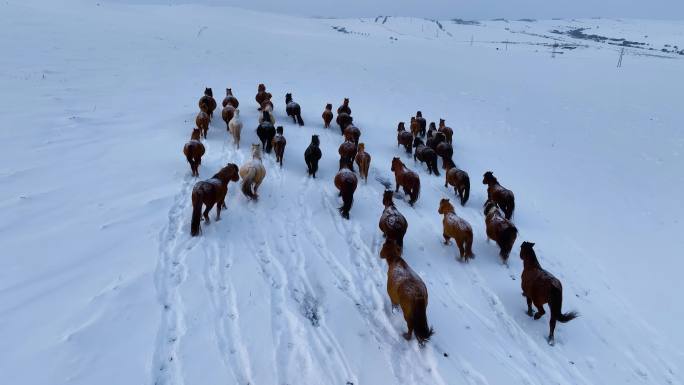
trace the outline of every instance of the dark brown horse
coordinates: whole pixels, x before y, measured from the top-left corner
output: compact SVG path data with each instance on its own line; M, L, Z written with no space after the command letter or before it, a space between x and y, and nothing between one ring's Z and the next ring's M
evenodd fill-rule
M445 121L444 119L440 119L440 121L438 131L444 133L446 140L447 143L452 144L453 130L453 129L445 125Z
M201 130L198 128L194 128L191 137L190 141L184 145L183 152L187 160L190 165L192 174L194 176L199 176L198 168L201 164L201 159L205 152L205 146L200 142Z
M419 197L420 191L420 180L418 174L406 167L398 157L394 157L391 166L391 170L395 175L396 191L398 192L401 185L405 194L410 196L409 204L413 206Z
M428 140L433 137L437 130L435 122L430 122L428 131L427 132L427 140Z
M342 113L347 113L345 114L351 115L351 110L349 106L349 98L344 98L343 103L337 110L338 115Z
M511 219L515 208L515 201L513 192L501 186L496 178L490 170L483 175L483 182L481 183L488 185L487 191L489 200L493 200L504 212L506 219Z
M222 118L226 124L228 132L230 129L230 124L229 126L230 121L234 118L236 108L231 105L232 104L228 104L222 108Z
M453 157L453 146L445 141L442 141L435 146L435 151L442 160L443 169L446 169L447 160Z
M545 313L543 305L548 303L551 315L550 324L550 332L547 340L550 345L554 345L554 334L556 322L566 323L578 317L578 313L573 311L566 313L562 313L562 286L559 280L541 267L533 247L535 243L523 242L521 246L520 257L523 260L524 266L521 278L521 286L527 302L527 314L537 320L542 317ZM533 313L532 304L537 308L537 312Z
M351 140L356 144L358 145L360 138L361 134L361 130L357 127L352 124L349 124L344 130L343 134L346 140Z
M225 107L230 104L233 108L237 109L239 107L239 103L238 99L234 96L233 97L232 89L227 87L226 92L226 96L223 100L222 102L222 106Z
M292 94L287 92L285 99L286 99L286 111L287 115L293 118L294 123L296 123L300 126L304 126L304 122L301 116L301 108L299 104L293 101Z
M324 128L329 128L331 123L333 119L332 104L327 103L325 107L324 111L322 114L322 118L324 122Z
M213 96L213 92L211 88L205 88L204 95L200 99L198 103L200 110L206 113L211 121L212 116L213 118L213 113L217 106L217 104Z
M371 156L365 150L365 143L358 143L356 156L355 157L355 161L359 169L359 174L367 183L368 179L368 174L371 161Z
M338 113L336 120L336 122L340 128L342 136L343 134L344 136L344 129L349 125L353 123L353 119L350 115L345 112L341 112L343 113Z
M272 140L272 144L274 151L277 164L278 162L282 168L283 157L286 144L286 140L283 134L283 127L279 125L276 129L276 134Z
M464 171L460 169L456 166L451 158L446 159L446 173L445 188L449 185L453 186L455 194L460 198L461 205L464 206L469 199L470 185L469 175Z
M413 142L414 150L414 161L417 160L421 162L427 164L429 174L434 174L438 176L440 175L438 170L437 161L437 155L435 151L424 144L421 138L416 136Z
M217 207L216 220L220 220L221 209L226 207L225 200L229 181L239 181L238 168L235 164L229 163L210 179L196 183L192 191L192 204L193 208L191 224L191 236L198 236L201 230L200 223L202 216L207 224L211 221L208 214L214 205ZM202 215L202 208L203 203L206 207Z
M395 241L389 240L384 243L380 253L381 258L385 258L388 264L387 285L387 290L393 309L400 306L406 322L408 331L402 335L406 340L410 340L413 333L422 347L434 333L433 329L428 325L426 313L428 302L428 291L422 279L412 270L401 256L402 249Z
M266 93L266 88L264 84L259 84L257 93L255 97L255 99L259 107L257 108L261 111L264 106L264 103L271 99L273 95L267 92Z
M416 120L420 126L420 135L425 138L426 134L427 122L425 118L422 116L422 112L421 111L417 111L416 116Z
M318 163L322 156L322 153L320 149L320 141L318 135L312 135L311 143L310 144L305 151L304 156L308 171L309 176L313 176L314 179L316 174L318 170Z
M342 198L343 204L339 209L340 212L343 218L349 219L349 211L351 210L353 203L353 195L357 187L358 181L356 175L349 168L343 167L336 175L334 179L335 186L339 190L339 194Z
M413 137L410 132L406 131L404 122L399 122L397 129L397 142L399 147L403 145L407 153L410 154L412 151L412 147Z
M196 119L196 126L202 131L202 135L205 139L206 138L208 132L210 120L209 114L203 111L200 111L197 116Z
M262 145L262 150L266 153L270 153L272 146L272 140L275 135L275 128L271 120L270 115L268 111L262 111L263 117L262 121L257 128L256 131Z
M446 139L443 133L435 131L433 131L433 135L432 136L428 135L428 137L426 141L426 145L436 151L438 145L444 142L446 142Z
M383 201L384 209L379 221L379 227L385 237L389 240L393 240L401 247L403 247L403 239L407 231L408 225L406 218L401 214L394 204L393 199L393 192L390 190L386 190L383 195Z
M460 259L466 262L474 257L472 250L473 236L473 232L469 223L457 215L453 206L448 199L441 199L438 210L438 213L444 215L442 223L443 223L443 235L446 245L450 244L450 239L453 237L460 252Z
M348 139L339 146L338 152L340 156L339 166L341 170L343 168L348 168L352 171L354 171L353 164L357 151L357 147L355 143L351 140Z
M500 249L500 256L505 265L506 264L513 246L517 237L518 230L513 223L506 219L494 201L488 200L484 206L484 210L487 238L496 242Z

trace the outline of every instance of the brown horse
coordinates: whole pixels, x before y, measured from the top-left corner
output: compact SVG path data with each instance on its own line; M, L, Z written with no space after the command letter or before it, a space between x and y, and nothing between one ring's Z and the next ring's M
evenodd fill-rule
M338 115L336 119L336 122L340 128L342 136L343 134L344 136L344 129L349 125L353 123L353 119L350 115L345 112L340 112L342 113L338 113Z
M447 159L451 159L453 156L453 146L445 141L442 141L435 146L435 151L442 160L442 168L446 170Z
M420 125L418 121L417 121L415 117L411 117L410 124L410 131L414 138L418 137L420 134Z
M380 218L379 227L385 237L389 240L393 240L401 247L403 247L403 239L407 231L408 225L406 218L401 214L394 204L393 199L393 192L390 190L386 190L383 195L383 204L385 208Z
M349 124L344 130L343 134L346 140L352 140L356 145L357 143L358 145L361 134L361 130L357 127L352 124Z
M446 142L446 139L443 133L435 131L433 131L433 135L432 136L428 135L428 137L426 141L426 145L436 151L438 145L444 142Z
M440 175L438 170L437 163L437 155L435 151L425 145L420 137L415 137L413 143L414 149L414 161L417 160L421 162L427 164L429 174L434 174L438 176Z
M554 345L554 334L556 322L566 323L578 317L578 313L573 311L566 313L562 313L562 286L560 281L550 273L543 269L540 265L533 247L535 243L523 242L521 246L520 257L523 260L524 266L521 278L521 286L523 291L523 295L526 299L528 308L527 314L537 320L542 317L545 313L543 306L548 302L551 314L550 325L550 332L547 340L550 345ZM533 313L532 304L537 308L537 312Z
M266 88L264 84L259 84L257 93L255 97L255 99L258 105L259 105L258 109L260 110L264 107L264 103L272 98L272 96L270 93L266 92Z
M230 132L230 127L229 123L233 118L235 114L236 108L231 105L232 104L227 104L222 110L222 118L226 124L228 132L229 130Z
M504 212L506 219L511 219L515 208L515 201L513 192L501 186L496 178L490 170L483 175L483 184L487 184L488 199L494 201Z
M213 92L211 88L205 88L204 95L200 99L198 103L200 110L206 113L210 120L213 116L213 113L217 106L217 104L213 96Z
M339 194L342 198L343 204L339 209L340 212L343 218L349 219L349 212L353 204L353 195L357 187L358 181L356 175L349 168L343 167L336 175L334 179L335 186L340 192Z
M454 206L449 201L449 199L441 199L438 210L438 213L444 215L442 223L443 223L443 236L447 246L450 242L450 238L454 238L460 253L460 259L466 262L474 257L472 250L473 236L473 232L469 223L458 216L455 212Z
M338 115L342 113L347 113L345 114L351 115L351 110L349 106L349 98L344 98L343 103L337 110Z
M506 219L494 201L488 200L484 206L484 210L487 238L495 241L500 248L500 256L504 264L506 264L510 253L517 237L518 230L513 223Z
M397 140L398 146L404 146L406 153L410 154L412 151L412 147L413 137L410 132L406 131L404 122L399 122L397 129Z
M279 125L276 129L276 135L272 138L272 142L277 164L278 162L282 168L283 157L286 144L286 140L283 134L283 127Z
M222 106L225 107L230 104L233 108L237 109L239 107L239 103L238 99L234 96L233 97L232 89L227 87L226 92L226 96L223 100L222 102Z
M426 119L422 116L422 112L421 111L417 111L416 116L416 120L420 126L420 136L425 137L426 135L426 129L427 123Z
M455 193L460 199L461 205L464 206L467 202L469 198L470 184L469 175L464 171L460 169L456 166L451 158L445 160L446 164L446 169L445 188L449 185L453 186Z
M184 145L183 152L187 160L190 165L192 174L194 176L199 176L198 168L201 163L201 159L205 152L205 146L200 142L201 130L198 128L194 128L191 137L190 141Z
M201 129L203 138L207 138L208 129L209 129L210 118L209 114L203 111L200 111L197 116L196 119L196 126Z
M368 179L368 174L371 161L371 157L365 150L365 143L359 143L357 149L357 153L355 157L355 161L359 169L359 174L367 183Z
M324 111L322 114L322 118L324 122L324 128L329 128L330 124L333 119L332 104L328 103L325 107Z
M348 139L339 146L338 152L340 157L339 165L340 169L347 167L352 171L354 171L353 166L353 162L355 158L357 151L357 147L355 143L351 140Z
M420 180L418 174L406 167L398 157L394 157L391 166L391 170L395 175L396 189L397 193L401 185L405 194L410 196L409 204L413 206L419 197L420 191Z
M293 101L292 94L287 92L286 97L286 111L287 115L293 118L294 122L300 126L304 126L304 122L301 116L301 108L299 104Z
M444 133L446 140L447 143L452 144L453 130L453 129L445 125L445 121L444 119L440 119L440 121L438 131Z
M393 309L399 306L401 307L408 330L403 336L406 340L410 340L414 333L421 347L424 345L434 333L433 329L428 325L426 313L428 302L428 291L422 279L412 270L401 256L402 249L395 241L389 240L383 244L380 254L381 258L385 258L388 264L387 290Z
M191 236L198 236L201 230L200 223L202 216L207 224L210 222L208 213L216 203L216 221L220 220L221 209L226 207L225 202L225 197L227 193L229 181L237 182L239 179L238 172L238 168L235 164L229 163L210 179L203 181L197 182L193 188L191 197L193 209L191 223ZM206 208L202 214L202 204L206 205Z

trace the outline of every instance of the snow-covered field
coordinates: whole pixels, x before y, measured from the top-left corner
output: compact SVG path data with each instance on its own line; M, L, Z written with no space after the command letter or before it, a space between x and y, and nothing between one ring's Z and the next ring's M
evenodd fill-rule
M3 2L0 6L0 113L2 117L0 178L0 384L682 384L684 376L681 235L684 137L681 126L684 56L659 52L665 45L684 47L684 23L626 20L483 21L478 26L407 18L308 19L220 7L111 4L76 0L68 2ZM249 202L231 182L223 219L204 226L202 237L189 237L191 175L181 150L190 135L202 90L209 85L220 103L225 87L234 88L245 124L242 150L236 150L219 117L212 122L200 174L206 180L228 161L241 164L249 158L248 144L256 141L255 85L264 82L274 95L275 109L288 141L282 170L266 156L267 175L258 202ZM428 320L437 333L423 349L401 337L406 325L400 313L392 314L386 291L386 264L377 256L383 240L378 228L383 187L375 178L392 180L390 159L397 155L421 175L422 195L414 208L396 199L409 224L403 257L421 276L429 289ZM455 260L456 246L443 246L437 205L442 197L454 198L453 191L396 147L396 125L421 109L429 122L444 118L454 130L455 162L471 174L471 201L456 211L474 227L476 259L465 265ZM349 222L336 212L340 202L332 182L338 166L339 129L323 129L320 115L326 102L337 105L347 96L372 161L369 182L358 187ZM564 311L578 310L582 317L556 328L556 346L547 345L548 315L537 322L528 317L520 288L519 243L533 241L542 265L564 282ZM480 176L490 169L517 197L514 221L520 231L508 268L500 263L496 246L485 241L482 205L487 194ZM648 43L655 50L627 48L621 69L616 68L620 47L549 33L589 27L585 32ZM323 157L317 180L308 179L302 155L313 133L321 136ZM284 93L291 92L303 108L304 127L294 126L284 113Z

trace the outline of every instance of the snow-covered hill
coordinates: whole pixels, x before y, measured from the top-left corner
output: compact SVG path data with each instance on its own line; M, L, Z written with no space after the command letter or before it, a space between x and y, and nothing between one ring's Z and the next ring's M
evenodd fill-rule
M682 163L681 96L684 62L673 46L684 47L683 23L623 20L434 21L408 18L308 19L220 7L110 4L105 2L0 3L0 71L3 150L0 154L0 384L596 384L682 384L684 366L681 298ZM255 86L263 81L274 95L276 117L288 141L282 170L266 156L267 176L258 202L250 202L231 184L222 220L203 227L202 237L189 237L190 191L195 181L180 150L189 137L203 88L210 85L220 102L223 88L232 87L242 106L244 145L256 141ZM406 326L400 314L392 314L386 292L386 263L377 257L383 239L376 225L382 209L382 180L391 180L390 159L397 155L420 174L423 189L415 208L396 200L409 225L403 256L425 281L430 294L427 319L437 332L424 349L400 337ZM470 202L456 211L474 227L476 257L469 265L455 261L456 247L441 244L440 199L454 194L396 147L396 122L407 120L420 109L430 122L444 117L454 130L455 160L473 180ZM337 171L339 130L323 128L320 115L326 102L338 105L347 96L372 161L369 182L358 187L349 222L338 216L339 198L331 180ZM519 243L533 240L542 264L564 282L564 310L578 310L582 317L556 328L556 346L547 345L548 317L533 322L520 295ZM485 241L482 205L487 194L480 178L489 169L517 196L515 223L521 231L508 267L499 262L495 245ZM200 174L206 180L228 161L241 164L249 158L246 145L236 151L221 119L212 121ZM312 134L320 135L323 153L319 179L308 179L302 156ZM284 93L291 92L303 108L304 127L294 126L284 113ZM616 68L621 48L626 45L622 68Z

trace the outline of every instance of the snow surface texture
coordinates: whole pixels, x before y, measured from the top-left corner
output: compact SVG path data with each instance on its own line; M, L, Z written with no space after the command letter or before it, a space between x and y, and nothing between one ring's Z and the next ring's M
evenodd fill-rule
M628 48L621 69L615 68L620 47L559 35L560 43L582 45L555 55L550 31L589 27L591 33L683 47L683 23L601 20L458 23L403 18L339 20L305 19L219 7L187 6L136 6L91 2L31 4L0 3L0 66L2 131L0 215L0 384L682 384L682 258L683 241L681 96L684 62L676 55L646 56L644 50ZM282 170L265 154L267 173L258 202L249 202L231 182L222 221L204 225L202 237L190 238L190 192L195 181L182 154L205 86L212 86L219 104L227 86L238 96L244 125L241 150L236 150L219 115L212 122L200 173L205 180L228 162L241 164L250 158L248 144L257 142L254 94L260 81L274 94L275 114L288 139ZM400 313L392 314L385 287L386 263L377 257L383 240L377 227L384 187L376 179L394 181L389 169L392 156L398 156L421 176L422 194L414 209L399 197L394 200L409 222L403 255L429 289L428 321L437 332L424 349L401 338L406 325ZM455 162L470 174L473 189L467 206L456 211L473 226L475 259L467 265L456 261L456 245L443 246L438 200L455 194L396 147L396 125L420 109L429 122L444 118L454 130ZM350 96L354 119L373 158L368 184L359 182L349 222L339 216L340 201L332 181L338 166L339 129L323 130L320 115L327 101L336 106ZM537 322L528 317L521 292L519 246L524 239L535 242L541 264L564 283L564 311L578 310L582 317L556 328L556 346L547 346L548 315ZM489 169L516 194L515 224L521 230L508 267L501 265L495 244L486 242L482 204L487 194L480 176ZM323 155L317 180L308 178L302 155L313 133L320 134ZM292 92L308 125L297 128L284 114L284 93Z

